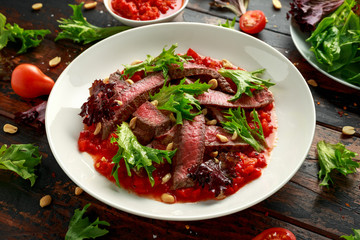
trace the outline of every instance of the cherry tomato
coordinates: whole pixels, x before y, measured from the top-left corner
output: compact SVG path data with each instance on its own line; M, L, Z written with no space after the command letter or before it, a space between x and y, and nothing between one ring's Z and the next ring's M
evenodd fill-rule
M254 34L258 33L264 29L266 24L266 19L265 15L262 11L258 10L254 10L252 11L248 11L240 17L239 23L240 25L240 29L245 32L250 34Z
M37 66L30 64L19 64L13 71L11 78L11 85L15 93L22 97L27 98L34 98L39 96L46 95L50 94L52 88L55 82L49 77L44 74Z
M264 231L252 239L255 240L296 240L296 238L294 234L290 231L284 228L276 227L275 228L271 228Z

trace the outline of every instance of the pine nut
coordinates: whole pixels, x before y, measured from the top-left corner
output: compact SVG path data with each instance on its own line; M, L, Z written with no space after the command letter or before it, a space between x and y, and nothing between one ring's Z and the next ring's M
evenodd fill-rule
M176 122L176 119L173 113L172 112L169 116L169 117L172 122Z
M350 126L344 126L342 129L342 133L346 135L354 135L355 133L356 132L354 127Z
M214 158L215 163L219 163L219 160L216 158Z
M61 61L61 57L58 56L54 58L49 61L49 65L50 67L54 67L58 65Z
M119 100L115 100L115 101L119 106L123 105L123 102Z
M171 179L171 175L172 174L168 173L162 178L162 184L164 184L170 180Z
M231 140L234 141L237 139L238 135L236 131L234 131L233 136L232 134Z
M218 151L214 151L210 153L210 156L214 158L216 158L218 155Z
M128 79L124 81L126 82L130 85L134 84L134 83L131 79Z
M211 120L210 120L206 122L206 125L213 126L217 124L217 120L215 119Z
M216 79L212 79L207 83L211 85L210 89L216 89L218 86L218 81Z
M91 9L95 8L97 4L97 2L92 2L90 3L86 3L84 6L84 8L88 10Z
M39 203L42 208L47 206L50 205L50 204L52 200L52 199L50 195L46 195L41 198Z
M167 151L169 151L173 150L174 144L173 142L172 142L168 144L166 148Z
M103 83L108 84L109 82L109 77L107 77L103 79Z
M102 125L101 127L101 122L98 122L95 129L93 134L96 135L100 133L101 129Z
M139 60L136 60L132 62L131 65L135 65L141 63L143 61Z
M312 79L311 79L307 81L308 84L314 87L317 87L318 85L316 81Z
M209 109L206 108L202 109L202 111L203 115L207 115L208 111L208 110Z
M158 106L158 100L154 100L150 103L153 104L154 106Z
M220 142L225 143L229 141L229 140L226 136L219 134L217 134L216 137Z
M43 6L43 4L41 3L36 3L32 5L32 9L35 10L40 10Z
M130 121L129 125L130 129L135 129L136 125L137 117L133 117Z
M7 133L13 134L17 132L18 131L18 127L15 126L10 124L5 124L3 127L3 131Z
M83 190L82 188L78 187L76 187L75 190L75 195L79 195L82 194Z
M223 59L222 62L224 68L233 68L233 64L229 61L227 59Z
M104 156L100 159L102 162L106 162L107 160Z
M172 195L167 193L163 193L160 198L161 198L161 200L165 203L174 203L175 201L175 197Z
M278 0L272 0L273 5L275 9L281 9L282 7L281 2Z

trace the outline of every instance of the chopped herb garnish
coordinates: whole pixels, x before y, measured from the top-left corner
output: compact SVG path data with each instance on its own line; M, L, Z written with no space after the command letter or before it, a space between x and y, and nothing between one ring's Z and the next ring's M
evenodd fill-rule
M245 110L240 108L234 109L235 110L230 109L226 111L224 117L229 120L225 122L221 122L225 130L231 133L235 132L247 143L254 148L258 152L262 151L266 145L266 143L261 123L259 119L257 111L254 109L252 112L253 117L254 129L252 129L249 125L245 114Z
M35 173L35 168L41 161L41 156L37 146L35 146L32 144L12 144L7 149L7 145L3 145L0 149L0 169L8 170L12 171L16 173L24 179L29 179L31 183L31 186L33 186L37 177Z
M104 221L100 221L98 217L94 222L91 223L88 218L89 217L83 218L83 216L87 209L91 204L89 203L87 204L86 204L82 210L78 209L76 209L73 216L70 221L68 230L65 237L65 240L79 240L92 238L93 239L104 235L108 233L109 231L105 229L99 228L99 225L110 226L109 222Z
M168 73L168 69L170 65L178 65L182 69L185 62L192 59L192 57L185 55L181 55L175 54L175 50L178 44L174 44L167 50L163 49L162 53L161 53L155 58L149 55L147 57L143 62L133 65L125 65L123 76L130 78L136 73L134 72L143 71L147 74L155 72L162 71L166 81Z
M229 78L234 82L237 87L237 91L235 95L229 100L231 101L235 101L240 98L243 93L244 93L249 96L253 95L251 90L254 89L263 89L275 85L275 83L270 82L270 79L266 80L258 77L257 74L262 74L265 70L266 69L261 69L254 71L251 72L242 70L237 70L225 69L223 68L217 71L224 77Z
M203 93L209 89L211 85L204 83L200 83L199 80L195 82L190 84L186 84L184 79L177 85L163 86L158 93L153 96L151 96L151 100L157 100L158 104L157 108L163 110L167 110L172 112L176 114L176 124L183 124L183 119L192 120L197 115L201 114L201 107L199 101L193 96L199 95ZM197 108L198 112L194 112L194 105Z
M227 28L234 29L236 21L236 17L235 16L231 22L229 22L228 18L224 24L220 23L217 25L219 26Z
M63 18L59 20L58 19L59 27L62 31L58 35L55 40L56 41L62 39L68 39L72 40L76 43L81 43L86 44L109 37L110 36L119 32L130 29L132 27L126 26L102 27L98 27L91 24L84 18L81 10L84 3L80 3L79 5L74 5L68 4L73 10L73 15L68 19Z
M151 184L153 187L155 182L152 173L155 169L153 162L160 164L164 162L164 157L170 164L172 158L177 150L170 151L162 150L155 149L141 145L138 141L126 122L123 122L118 128L116 132L117 137L111 137L111 143L117 143L119 149L116 155L112 159L115 164L112 170L112 174L116 181L120 186L118 176L119 162L123 159L125 163L127 170L128 176L131 176L131 169L138 171L144 168L148 175Z
M6 17L2 14L0 12L0 50L7 46L8 41L17 42L15 41L20 40L22 44L21 48L17 53L22 54L20 53L25 53L28 49L32 47L36 47L41 43L44 38L44 36L51 33L50 30L46 29L34 30L25 30L15 23L12 25L9 23L6 24Z
M327 143L324 141L320 141L317 143L317 147L320 169L318 173L319 179L323 179L319 186L329 186L329 182L333 182L330 176L330 172L335 169L339 172L345 176L348 174L355 173L356 169L360 167L360 163L357 162L351 159L358 155L358 154L347 149L345 147L342 143L333 144Z

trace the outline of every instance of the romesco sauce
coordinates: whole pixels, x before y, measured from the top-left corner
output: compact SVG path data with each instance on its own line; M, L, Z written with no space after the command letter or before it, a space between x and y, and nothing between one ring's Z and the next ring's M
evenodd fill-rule
M115 14L128 19L141 21L154 20L166 16L170 15L178 10L182 7L183 0L111 0L111 6Z

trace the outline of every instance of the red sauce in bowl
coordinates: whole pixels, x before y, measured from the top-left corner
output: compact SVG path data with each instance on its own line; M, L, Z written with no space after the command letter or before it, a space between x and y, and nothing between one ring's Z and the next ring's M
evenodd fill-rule
M145 21L152 20L171 15L181 8L184 0L111 0L111 6L114 13L122 17L133 20Z

